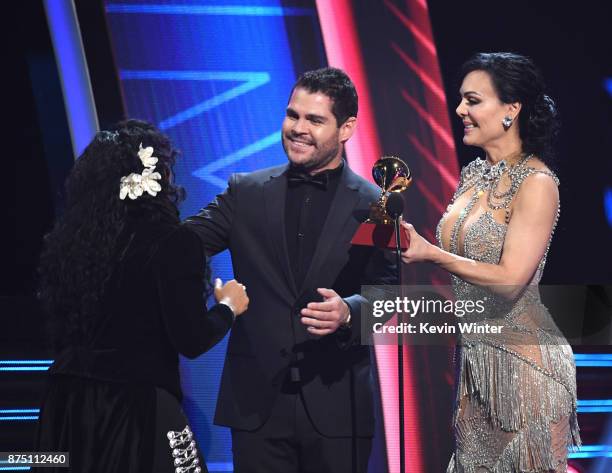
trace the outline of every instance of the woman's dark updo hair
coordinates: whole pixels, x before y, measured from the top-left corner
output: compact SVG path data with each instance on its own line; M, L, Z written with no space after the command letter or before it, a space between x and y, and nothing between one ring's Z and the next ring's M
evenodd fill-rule
M530 58L518 54L506 52L494 52L492 53L477 53L462 65L461 78L473 71L481 70L487 72L501 101L507 104L517 102L521 103L522 107L518 116L519 134L522 141L523 151L528 154L533 154L546 161L552 157L552 144L558 132L559 126L558 112L555 103L545 92L545 86L543 76Z
M172 183L172 169L178 154L167 137L149 123L133 119L118 123L112 130L99 132L76 161L66 181L65 209L52 230L46 237L39 269L39 297L51 320L50 325L55 348L60 349L67 345L76 345L87 340L94 322L101 314L105 286L130 239L125 236L131 229L130 222L179 223L177 204L184 198L184 191ZM151 146L158 161L154 170L160 174L161 191L154 197L145 192L135 200L119 198L121 178L132 173L142 173L144 167L138 156L139 144L144 148Z
M167 217L169 213L179 214L176 206L184 197L184 191L171 182L172 172L178 153L173 147L168 137L151 124L141 120L131 119L119 123L107 131L99 131L92 141L77 160L66 181L66 212L77 206L107 205L118 211L138 212L155 220ZM145 192L138 199L131 201L128 197L122 202L119 198L119 184L122 177L134 173L141 173L144 168L137 153L141 143L143 148L151 146L154 150L153 155L159 159L154 170L161 175L160 183L162 190L154 197Z

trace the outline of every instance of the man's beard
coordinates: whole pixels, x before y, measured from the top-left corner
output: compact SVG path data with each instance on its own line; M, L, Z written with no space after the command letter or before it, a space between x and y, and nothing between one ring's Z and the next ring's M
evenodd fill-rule
M294 163L289 157L288 146L283 139L283 146L286 154L291 162L291 166L309 173L313 170L322 168L326 166L335 159L338 154L340 148L340 144L336 144L332 149L326 150L328 151L322 150L316 151L306 162ZM324 153L320 157L320 153Z

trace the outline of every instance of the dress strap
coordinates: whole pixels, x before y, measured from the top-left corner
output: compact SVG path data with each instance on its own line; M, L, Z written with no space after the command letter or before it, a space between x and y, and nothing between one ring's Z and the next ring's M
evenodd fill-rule
M554 172L548 169L544 169L544 170L532 168L528 168L530 173L525 176L526 177L535 173L539 173L544 174L549 176L553 179L557 186L561 185L560 184L560 181L557 176Z

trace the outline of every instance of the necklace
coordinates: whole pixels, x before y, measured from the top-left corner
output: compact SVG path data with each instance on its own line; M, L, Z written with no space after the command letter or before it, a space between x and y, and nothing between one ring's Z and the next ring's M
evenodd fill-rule
M451 203L470 188L474 187L475 191L463 213L469 212L478 199L488 191L487 204L490 210L505 210L505 223L509 222L511 215L509 205L525 176L530 172L526 164L533 155L520 154L521 158L516 162L509 165L506 160L518 155L514 154L493 164L486 160L479 157L467 166L462 176L461 182L453 198ZM499 191L501 179L507 173L510 180L510 187L505 191Z
M496 173L489 178L484 190L488 189L489 193L487 197L487 205L493 210L506 209L507 213L510 211L507 208L518 189L527 169L525 165L532 155L523 155L519 161L512 165L507 165L505 159L495 165L502 165ZM498 189L503 175L506 171L510 180L510 184L507 190L500 192ZM507 219L510 218L507 214Z

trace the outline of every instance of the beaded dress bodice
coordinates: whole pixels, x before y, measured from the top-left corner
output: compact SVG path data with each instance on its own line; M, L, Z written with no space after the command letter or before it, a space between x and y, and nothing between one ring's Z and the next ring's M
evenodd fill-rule
M451 276L454 294L457 299L486 301L484 315L465 315L464 320L486 323L492 319L504 326L502 334L477 333L461 335L457 400L454 420L457 448L449 467L448 472L461 471L465 473L487 471L503 473L516 471L519 464L522 471L550 471L562 466L552 453L552 432L541 426L565 416L574 416L569 430L562 435L565 449L574 440L579 442L575 411L576 398L575 371L572 352L547 310L541 303L537 285L541 279L550 243L559 215L559 207L546 249L529 283L517 299L509 300L493 289L471 284L454 275ZM539 170L529 166L530 155L510 167L503 161L493 165L479 158L467 165L462 171L458 187L436 230L438 245L447 251L484 263L498 264L502 256L508 225L511 220L513 201L525 179L535 173L546 173L559 185L557 177L550 171Z
M448 206L437 227L436 234L439 246L446 250L475 260L493 264L499 264L508 223L512 214L511 204L523 181L529 176L535 173L549 174L559 186L558 178L550 171L538 170L527 165L531 156L527 156L512 167L508 167L504 161L492 165L479 157L466 166L462 171L460 182L451 202ZM451 227L448 244L443 244L442 230L450 211L462 196L465 203ZM545 253L539 264L533 283L539 282L555 227L559 216L560 207L558 207L555 221ZM499 192L501 177L507 170L507 182L505 190ZM504 222L498 221L494 214L502 214ZM478 205L482 200L487 202Z
M445 213L438 224L436 234L438 246L451 252L483 263L498 264L501 259L508 224L511 218L513 200L525 179L535 173L543 173L551 176L558 186L559 181L551 171L541 171L527 165L531 156L527 156L510 168L504 161L491 165L488 161L478 158L463 169L458 187ZM472 285L453 275L451 275L455 297L465 299L487 298L488 304L487 311L502 312L509 310L507 301L478 286ZM558 206L553 228L545 252L529 285L537 285L541 278L553 233L561 210ZM529 291L526 295L533 298L535 291Z

